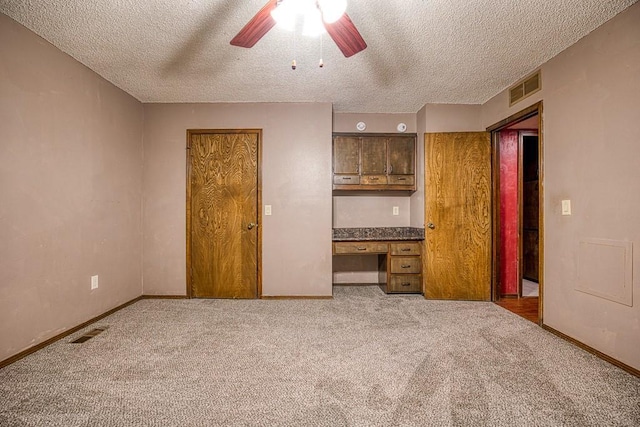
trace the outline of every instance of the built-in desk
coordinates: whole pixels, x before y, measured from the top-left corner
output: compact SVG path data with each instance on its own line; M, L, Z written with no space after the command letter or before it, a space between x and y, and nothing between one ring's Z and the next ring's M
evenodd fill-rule
M372 228L334 229L333 242L333 255L354 255L373 254L378 256L378 268L379 282L383 284L383 288L386 293L423 293L422 268L422 243L424 239L424 230L410 227L392 228Z

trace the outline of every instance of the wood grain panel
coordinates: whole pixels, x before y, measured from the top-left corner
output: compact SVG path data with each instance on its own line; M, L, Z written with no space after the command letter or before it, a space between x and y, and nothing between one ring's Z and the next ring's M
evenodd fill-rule
M357 175L334 175L333 179L333 183L339 185L356 185L360 184L360 177Z
M379 242L335 242L333 245L333 254L352 254L375 253L388 253L388 244Z
M539 278L539 245L538 230L524 230L522 243L523 249L523 267L522 276L527 279L538 282Z
M415 168L415 154L416 150L415 143L415 138L408 136L402 136L400 137L389 137L388 144L389 174L400 175L410 175L414 174Z
M386 185L387 183L387 176L385 175L363 175L360 180L360 184L365 185Z
M421 258L416 256L414 257L408 257L392 256L390 260L390 272L393 274L417 274L421 273L422 269L421 262Z
M258 223L258 159L259 131L236 132L212 131L208 133L194 133L190 135L190 231L191 295L195 297L222 298L256 298L258 293L258 227L248 228L249 223Z
M419 242L401 242L397 243L390 243L390 253L395 256L400 255L420 255L421 251L420 248L421 246Z
M422 282L420 274L410 275L399 275L391 275L389 282L387 286L387 293L421 293L422 289Z
M359 147L360 141L358 137L341 136L336 136L333 140L333 150L334 174L353 174L357 175L359 171L360 153L360 149Z
M386 139L377 137L362 137L362 175L386 175L387 151L387 144Z
M492 223L491 200L491 157L490 134L483 132L425 134L425 224L434 223L434 229L426 228L426 272L425 297L433 299L478 300L491 300L491 229Z
M413 175L389 175L388 178L388 184L394 185L398 185L415 186L415 176Z
M525 229L538 230L539 226L539 185L538 181L532 181L530 182L524 182L523 185L522 199L523 207L523 226Z

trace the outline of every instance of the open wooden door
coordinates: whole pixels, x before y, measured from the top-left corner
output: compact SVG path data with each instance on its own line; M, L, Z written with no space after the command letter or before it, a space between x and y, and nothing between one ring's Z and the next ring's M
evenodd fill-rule
M461 133L434 133L425 135L425 231L426 259L425 298L434 299L491 301L492 264L491 155L490 133L484 132L465 132Z

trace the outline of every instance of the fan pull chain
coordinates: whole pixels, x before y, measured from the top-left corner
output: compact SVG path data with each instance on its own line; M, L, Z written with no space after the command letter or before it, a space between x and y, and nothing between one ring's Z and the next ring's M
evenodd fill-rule
M323 36L321 33L320 38L320 54L319 67L322 68L324 67L323 56Z
M295 61L296 51L296 32L294 31L292 32L293 36L293 59L291 65L292 70L296 70L297 66L296 59Z

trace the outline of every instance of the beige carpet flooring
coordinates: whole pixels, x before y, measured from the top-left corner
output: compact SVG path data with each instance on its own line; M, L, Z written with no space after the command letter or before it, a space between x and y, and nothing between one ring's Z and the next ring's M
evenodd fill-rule
M0 370L0 426L620 426L640 426L640 380L550 334L532 323L491 303L426 301L420 296L386 296L375 286L334 288L334 300L142 300L69 337ZM84 344L71 344L71 340L98 326L110 327Z

